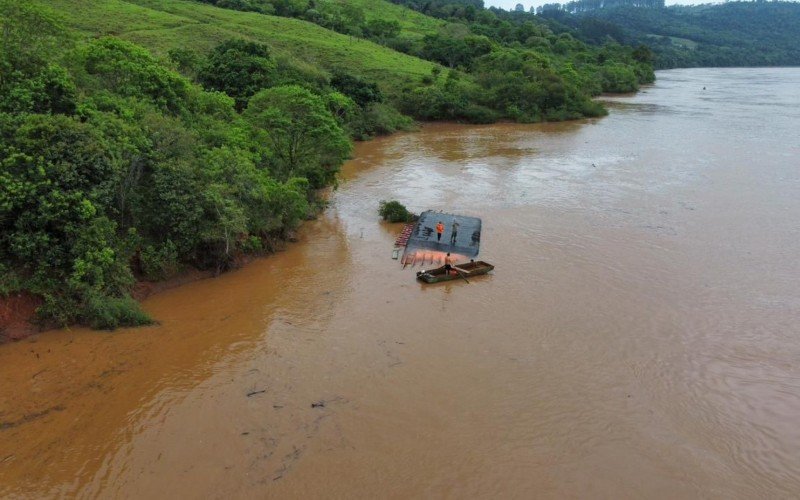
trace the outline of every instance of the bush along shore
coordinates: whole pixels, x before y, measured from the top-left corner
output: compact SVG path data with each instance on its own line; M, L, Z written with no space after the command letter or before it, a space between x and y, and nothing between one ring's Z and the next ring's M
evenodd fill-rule
M141 46L121 36L105 36L108 20L120 16L129 24L160 23L162 3L145 1L100 1L89 11L78 9L75 0L18 2L0 0L0 333L35 309L34 320L43 326L82 324L104 329L151 323L133 296L135 283L171 280L191 269L213 274L227 270L249 256L272 251L322 205L315 193L335 183L337 170L352 153L352 141L412 128L412 116L423 119L462 119L479 123L504 118L528 121L596 116L604 112L589 96L606 89L592 77L646 82L653 70L622 45L590 48L559 35L565 53L558 57L515 44L462 32L454 36L474 49L463 61L446 64L434 49L435 39L419 39L434 63L300 20L227 10L200 3L177 0L170 4L169 22L200 14L223 27L201 43L204 52L187 49L185 41L159 38L176 30L154 30ZM311 37L305 51L323 38L362 44L376 59L356 54L336 64L312 64L292 53L283 40L228 36L239 21L255 34L261 24L282 23ZM573 45L590 58L604 52L608 65L591 62L592 71L567 58ZM383 80L369 78L386 58L393 58Z

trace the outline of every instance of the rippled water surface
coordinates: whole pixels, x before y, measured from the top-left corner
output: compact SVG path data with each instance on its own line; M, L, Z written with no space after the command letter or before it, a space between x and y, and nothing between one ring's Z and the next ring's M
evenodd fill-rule
M659 72L657 84L632 97L608 98L611 115L600 120L547 125L427 126L421 131L360 144L326 213L303 228L300 243L233 273L161 293L144 303L161 325L111 334L79 330L52 332L0 349L0 497L67 495L140 498L335 497L755 498L800 497L800 69L716 69ZM497 265L493 276L423 287L390 256L398 227L376 221L378 200L395 198L417 211L434 208L483 218L482 258Z

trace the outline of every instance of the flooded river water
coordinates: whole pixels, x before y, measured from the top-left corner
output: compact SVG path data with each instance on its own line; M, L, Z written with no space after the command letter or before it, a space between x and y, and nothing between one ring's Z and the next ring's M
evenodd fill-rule
M784 498L800 496L800 69L715 69L659 72L657 84L634 96L609 98L610 117L563 124L470 126L440 125L359 145L327 212L301 230L301 242L235 272L160 293L144 302L160 326L107 333L76 329L53 332L0 348L0 498L66 496L144 498L382 497L525 498ZM378 200L397 198L414 210L439 209L483 218L481 258L497 265L493 276L422 286L390 256L398 227L377 222Z

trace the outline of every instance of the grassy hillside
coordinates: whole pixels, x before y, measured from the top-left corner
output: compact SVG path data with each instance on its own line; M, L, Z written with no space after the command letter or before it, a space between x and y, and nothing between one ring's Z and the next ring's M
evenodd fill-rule
M342 4L347 4L364 10L367 21L374 19L382 19L388 21L395 21L399 23L402 29L404 35L409 36L410 38L423 36L434 32L441 27L447 24L447 22L433 18L399 5L383 0L333 0L337 3Z
M243 38L268 45L276 55L283 55L327 69L341 69L376 80L389 92L410 80L429 75L436 64L404 54L365 40L336 33L301 20L217 8L206 4L184 0L99 0L88 2L81 0L33 0L33 3L51 8L65 25L85 35L112 35L145 46L157 55L165 56L169 49L189 47L199 51L207 51L224 40L232 38Z

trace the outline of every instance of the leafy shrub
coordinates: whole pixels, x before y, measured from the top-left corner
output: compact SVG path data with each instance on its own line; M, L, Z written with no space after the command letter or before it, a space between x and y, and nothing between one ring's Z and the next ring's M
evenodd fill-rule
M139 304L129 296L118 298L111 298L93 295L89 297L83 309L81 320L93 328L110 330L126 326L138 326L152 324L153 320L142 310Z
M274 85L277 79L276 64L270 55L269 48L265 45L238 39L230 39L215 47L198 72L198 79L204 87L223 92L236 100L237 108L242 110L246 105L249 97L264 88Z
M466 108L468 101L466 96L443 85L435 85L415 88L401 97L401 110L421 120L456 119L462 116L462 112Z
M256 254L261 252L264 250L264 246L262 240L255 236L249 236L242 241L241 244L242 251L248 254Z
M214 5L221 8L249 12L257 12L265 14L274 14L275 10L270 2L266 0L200 0L200 1Z
M22 113L26 112L37 113L70 114L74 113L76 106L76 89L74 83L63 67L51 64L33 75L26 75L16 72L0 79L0 112Z
M0 262L0 297L6 296L19 290L22 288L22 284L19 278L19 276L5 265Z
M479 124L487 124L496 122L499 118L500 114L490 108L476 104L469 104L461 113L464 119L470 123Z
M599 102L591 100L587 100L583 105L581 112L583 116L590 117L597 117L606 116L609 112Z
M655 74L652 65L639 63L634 66L633 69L636 75L638 82L641 84L653 83L655 80Z
M361 109L346 124L351 136L358 140L366 140L375 136L390 134L402 130L410 130L414 127L414 123L412 119L404 115L392 107L384 103L374 103L365 109Z
M389 21L381 19L372 19L367 22L363 29L364 34L366 37L380 42L397 37L401 30L400 22L393 20Z
M431 34L424 37L421 55L427 59L438 62L451 68L462 66L469 66L474 59L492 51L492 43L487 37L470 35L463 37L459 37L437 34Z
M410 222L414 220L414 215L406 209L406 207L396 200L390 201L381 201L379 207L379 215L386 221L394 223L397 222Z
M168 56L171 61L182 74L193 74L195 73L200 62L200 57L194 50L180 47L171 49L168 52Z
M368 81L359 77L340 71L335 71L331 80L331 86L349 97L361 107L365 107L370 104L376 102L382 102L384 98L376 83Z
M162 245L148 245L143 248L140 253L139 258L142 271L146 278L153 281L165 279L176 273L179 268L177 246L170 240L166 240Z
M104 88L112 90L119 95L135 97L147 97L160 108L175 113L182 111L191 86L186 79L160 65L158 61L144 49L132 43L109 37L105 37L90 42L79 49L78 56L83 65L83 69L102 83Z
M385 45L390 48L396 51L408 54L412 54L415 48L414 45L414 40L403 36L400 36L386 40Z
M603 65L600 72L600 76L603 87L603 91L608 92L633 92L639 89L639 80L635 72L629 66L617 63Z

